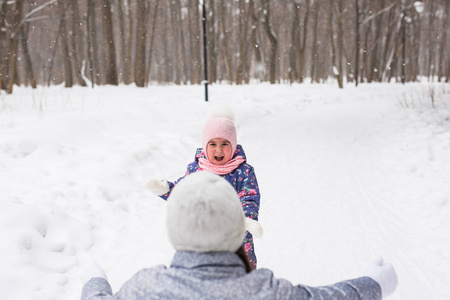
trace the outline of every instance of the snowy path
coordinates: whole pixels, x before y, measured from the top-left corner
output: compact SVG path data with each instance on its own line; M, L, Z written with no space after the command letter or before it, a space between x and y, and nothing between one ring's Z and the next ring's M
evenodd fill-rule
M449 239L440 233L433 234L436 224L430 223L426 210L408 207L412 205L427 207L426 201L433 201L434 197L424 198L422 206L414 194L414 187L423 185L429 170L419 170L417 166L429 161L432 142L425 137L423 144L415 144L408 132L408 124L398 117L399 111L393 110L393 102L375 101L370 97L346 99L337 96L329 100L307 101L299 104L276 108L272 113L262 118L263 128L256 137L264 135L262 149L268 149L255 164L258 168L261 188L266 191L261 212L261 221L265 223L266 237L259 243L264 250L274 244L281 246L262 253L261 260L267 255L267 267L280 271L279 276L319 285L337 281L344 277L360 275L360 268L355 263L355 257L362 264L377 256L381 256L395 265L401 275L401 285L395 299L428 299L435 289L444 295L449 277L449 253L442 253L449 247ZM448 203L450 192L448 185L449 173L432 183L443 203ZM443 277L433 277L430 264L436 256L441 258L435 266ZM450 222L441 218L443 228L450 229ZM416 236L425 232L430 235L426 241ZM447 168L450 162L448 156L442 156ZM258 137L251 144L259 144ZM291 243L302 247L290 247ZM281 266L292 266L288 270Z
M250 164L255 167L262 194L260 220L264 228L264 237L255 241L260 266L272 269L277 277L283 277L295 283L322 285L361 275L367 263L378 255L395 265L400 281L398 291L390 299L424 300L450 300L450 184L450 107L448 90L437 110L432 110L418 100L417 109L402 109L399 103L406 91L428 89L417 84L404 88L397 85L365 85L339 90L333 85L274 86L263 84L251 86L227 86L215 85L210 87L212 101L226 101L235 109L239 143L243 144ZM105 268L115 291L137 270L158 264L169 264L173 253L165 234L165 202L141 188L150 177L173 180L181 176L199 144L205 113L210 103L203 103L201 87L171 87L140 89L130 87L65 90L58 87L34 91L19 89L9 98L0 97L0 233L3 242L0 251L0 299L78 299L80 291L79 272L93 260Z

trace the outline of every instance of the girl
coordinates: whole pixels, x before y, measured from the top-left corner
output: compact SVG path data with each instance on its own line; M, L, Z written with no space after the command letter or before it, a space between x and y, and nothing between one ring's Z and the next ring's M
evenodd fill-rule
M203 148L198 148L195 155L195 160L188 165L186 173L183 177L174 182L150 180L145 187L165 200L167 200L174 186L187 175L195 172L204 170L221 176L229 182L234 188L238 194L246 217L246 235L243 242L243 246L254 269L256 269L257 262L254 250L253 235L257 237L262 236L262 229L257 221L259 212L260 198L259 188L253 167L246 162L246 157L242 146L237 144L237 140L236 129L233 121L234 117L232 111L223 108L212 110L205 125L202 140Z

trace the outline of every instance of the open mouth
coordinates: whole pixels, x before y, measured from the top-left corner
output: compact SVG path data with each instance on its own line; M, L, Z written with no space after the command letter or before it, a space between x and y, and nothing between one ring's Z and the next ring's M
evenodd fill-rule
M219 162L223 161L224 157L220 157L214 156L214 159Z

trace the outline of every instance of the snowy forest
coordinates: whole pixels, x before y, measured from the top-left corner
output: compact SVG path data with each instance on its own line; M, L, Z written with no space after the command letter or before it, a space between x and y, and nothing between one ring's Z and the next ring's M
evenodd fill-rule
M258 219L265 233L254 241L258 269L265 269L293 284L318 287L366 275L367 264L379 257L394 267L399 279L396 291L385 300L450 300L450 51L449 0L0 0L0 300L79 300L84 286L82 275L94 262L104 270L114 294L140 270L162 265L170 267L176 252L167 234L167 203L145 187L151 179L174 182L185 174L188 165L197 158L197 149L203 146L203 132L211 108L224 103L233 110L238 144L245 148L246 162L254 168L261 194ZM203 101L203 85L209 86L210 101Z
M412 82L424 77L431 81L447 81L450 73L449 29L448 18L450 0L417 1L413 0L227 0L173 0L169 1L141 0L0 0L0 91L12 94L14 85L30 86L63 84L67 87L75 86L133 84L142 88L151 83L164 84L201 84L207 77L208 83L246 84L253 80L275 83L323 82L333 77L342 89L345 83L358 85L358 82Z

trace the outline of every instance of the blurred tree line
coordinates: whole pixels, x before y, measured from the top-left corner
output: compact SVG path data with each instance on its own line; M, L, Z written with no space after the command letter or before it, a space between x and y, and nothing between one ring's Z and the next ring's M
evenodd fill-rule
M323 82L331 77L336 78L340 88L346 83L393 81L415 81L426 76L429 80L448 81L450 72L449 29L449 0L204 0L206 8L208 72L209 83L227 82L233 84L246 84L253 80L277 82ZM203 60L202 1L197 0L0 0L0 88L11 94L14 85L39 85L64 84L67 88L72 86L134 84L142 88L150 83L167 84L201 84L203 77Z

